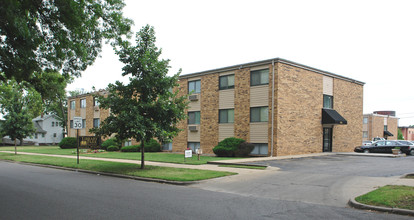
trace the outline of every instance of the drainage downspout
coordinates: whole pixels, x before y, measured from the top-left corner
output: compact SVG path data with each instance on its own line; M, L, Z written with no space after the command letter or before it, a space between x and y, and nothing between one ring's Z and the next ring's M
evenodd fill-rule
M274 80L275 75L274 70L275 66L274 65L274 60L272 60L272 105L271 128L271 157L273 157L274 147L274 93L275 89Z

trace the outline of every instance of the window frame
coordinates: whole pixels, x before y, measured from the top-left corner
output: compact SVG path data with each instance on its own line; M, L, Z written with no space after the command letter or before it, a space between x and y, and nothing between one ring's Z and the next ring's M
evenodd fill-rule
M188 94L197 94L201 93L201 80L191 80L193 81L188 81ZM193 91L191 87L190 89L190 84L191 84L194 83L194 89ZM199 91L197 91L197 81L199 84Z
M94 118L93 121L93 128L98 128L100 125L100 118ZM97 120L97 124L96 122Z
M250 154L253 155L268 155L269 151L269 144L267 143L253 143L254 147L254 148ZM261 153L261 150L259 149L263 149L266 145L266 151L265 153ZM257 148L258 153L254 153Z
M189 125L195 125L200 124L201 118L201 112L199 111L190 111L192 112L188 112L188 121L187 121ZM190 123L190 114L194 114L194 123ZM197 112L198 114L198 124L197 121Z
M71 100L70 103L70 109L73 110L76 108L76 101L75 100Z
M86 119L82 119L82 128L86 128Z
M363 117L363 124L368 124L368 117Z
M196 149L201 149L201 147L200 142L187 142L187 148L191 149L193 154L194 153L196 152ZM194 146L195 147L191 147L190 144L193 144Z
M258 107L250 107L250 121L251 123L264 122L268 122L269 120L269 110L268 106L260 106ZM259 119L258 121L254 120L253 119L252 115L253 116L252 112L253 114L253 109L259 109ZM264 108L268 109L266 110L267 114L267 118L266 120L262 119L262 109Z
M219 124L225 124L234 123L234 112L234 108L230 108L232 109L219 109L219 116L218 120ZM226 116L226 120L224 121L220 120L223 118L221 116L222 112L226 112L227 113ZM229 121L229 111L232 111L233 113L232 118L233 120L231 121Z
M86 108L86 99L80 99L80 108ZM83 103L84 101L84 105Z
M99 106L99 103L97 99L95 98L97 97L93 97L93 106L96 107L94 106Z
M330 95L324 94L323 95L323 108L328 109L333 109L334 107L334 97ZM330 103L330 107L326 107L325 104L325 98L331 98L329 99Z
M235 75L233 74L231 74L229 75L220 76L219 79L219 90L235 89L234 88L235 85L234 84L235 78L234 80ZM229 85L229 79L227 78L232 77L233 77L233 85ZM227 85L222 87L222 85L221 81L223 80L226 79L227 83Z
M267 85L269 84L269 69L259 69L261 70L256 70L250 71L250 86L254 86ZM257 84L253 83L253 75L255 75L258 74L260 75L259 80L260 78L260 83ZM266 76L267 74L267 82L262 82L262 74L264 74L264 71L267 71Z
M73 120L70 120L70 128L73 128Z

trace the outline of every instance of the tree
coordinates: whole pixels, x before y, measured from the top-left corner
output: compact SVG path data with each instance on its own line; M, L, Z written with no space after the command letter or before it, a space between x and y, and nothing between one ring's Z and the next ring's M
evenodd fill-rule
M397 139L400 140L404 140L404 137L402 132L400 128L398 128L398 135Z
M31 135L34 131L33 125L32 123L28 106L31 101L31 97L30 92L25 91L23 86L19 84L14 81L10 81L7 83L1 83L0 88L0 97L1 113L4 114L4 121L2 127L2 132L10 137L15 143L15 154L17 154L17 140L21 140L21 145L24 137Z
M132 21L123 17L122 10L125 5L122 0L101 0L97 1L91 0L78 1L72 0L60 1L38 0L6 0L1 2L0 13L0 81L6 81L13 78L18 82L26 81L35 86L40 82L35 73L48 74L52 72L62 72L65 77L74 76L80 76L81 71L93 63L101 51L102 40L106 39L114 45L121 41L123 35L128 37Z
M165 141L170 140L180 132L176 125L187 116L183 112L188 104L186 97L178 96L178 91L172 92L171 88L178 86L177 82L180 71L175 75L171 77L167 76L169 65L169 60L159 59L161 52L155 45L156 38L153 27L147 25L140 30L136 35L136 46L131 46L129 42L124 42L119 50L116 50L121 62L125 64L123 68L123 76L129 76L130 80L129 84L125 85L118 81L113 84L109 84L107 89L109 93L107 97L99 96L100 107L106 109L111 108L109 117L104 120L99 128L90 130L97 133L95 134L107 136L115 133L117 138L121 140L133 138L142 144L141 151L141 169L145 168L144 155L144 143L149 142L152 138L156 138L160 141Z

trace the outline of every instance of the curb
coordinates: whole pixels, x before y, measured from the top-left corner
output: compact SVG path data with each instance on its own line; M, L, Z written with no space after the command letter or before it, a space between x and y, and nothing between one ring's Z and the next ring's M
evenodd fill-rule
M265 165L257 165L253 164L239 163L231 163L216 161L208 161L207 164L220 165L234 165L247 166L258 167L262 167L266 168L269 166Z
M160 183L164 184L179 185L183 186L195 184L201 182L199 181L174 181L158 179L142 177L132 176L120 174L102 172L86 170L73 168L61 167L57 166L40 164L24 162L5 160L1 160L0 158L0 161L20 164L34 166L64 170L69 171L86 173L91 174L107 176L114 177L129 179L137 180L141 181L152 182Z
M354 208L359 209L368 210L372 210L376 211L392 213L392 214L407 215L414 216L414 211L412 210L403 209L395 208L391 208L376 206L368 205L357 202L354 198L351 198L348 203L348 205Z

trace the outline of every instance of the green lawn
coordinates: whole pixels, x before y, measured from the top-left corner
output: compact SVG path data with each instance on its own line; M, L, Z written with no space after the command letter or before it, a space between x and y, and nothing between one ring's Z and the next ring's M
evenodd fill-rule
M0 159L40 164L52 165L56 166L74 168L101 172L114 173L134 176L177 181L192 181L209 179L231 175L235 175L237 173L216 171L192 169L175 168L152 166L148 166L143 170L140 169L140 165L138 164L121 163L113 162L89 160L80 160L80 164L77 164L76 159L60 158L43 156L23 155L17 155L5 153L0 153Z
M377 206L406 209L414 210L414 187L408 186L388 185L377 189L364 195L357 197L355 200L360 203Z
M162 162L184 164L190 164L194 165L207 164L208 161L213 161L235 159L239 159L241 158L227 157L217 157L205 156L201 156L199 161L196 154L191 158L187 158L184 162L184 154L180 154L160 152L146 152L145 155L145 160L147 161ZM76 149L61 149L56 146L23 146L21 147L17 147L17 151L20 152L41 153L46 154L69 155L76 155ZM109 158L123 159L140 160L141 158L141 153L137 152L104 152L102 153L82 153L79 155L84 156L92 157ZM14 151L14 147L0 147L0 151Z

